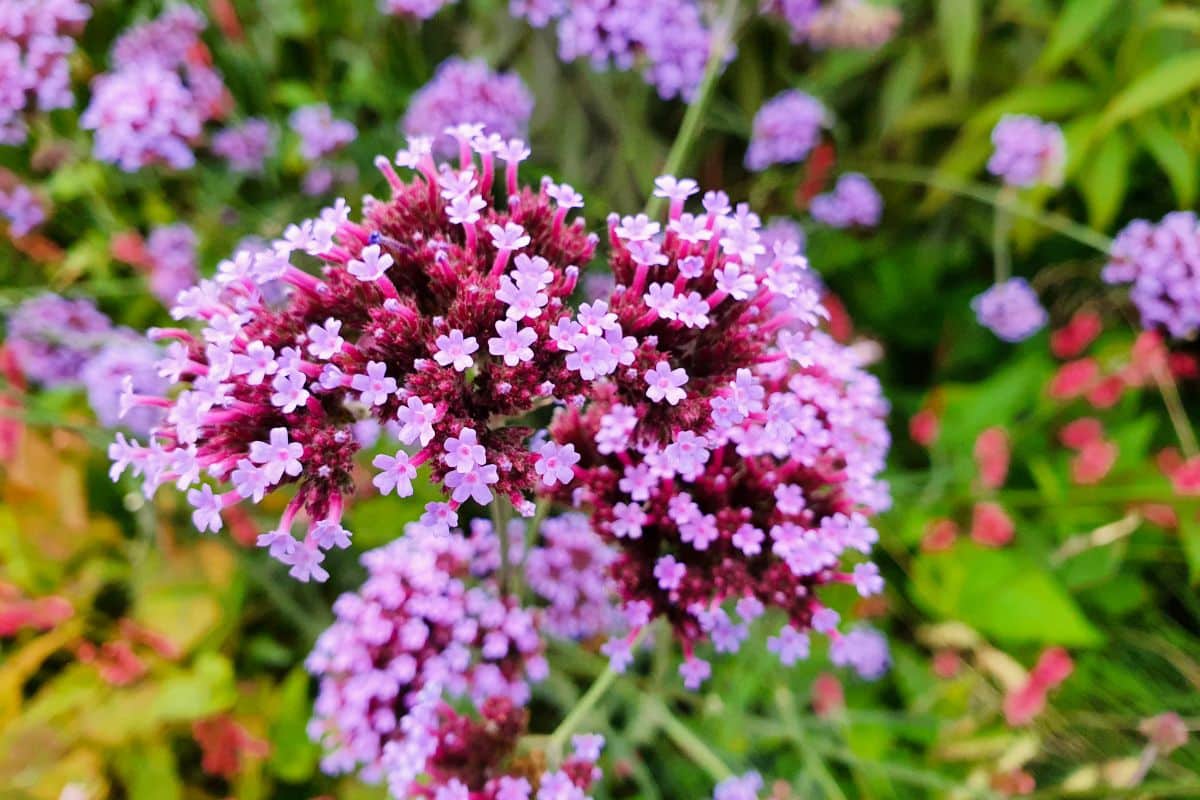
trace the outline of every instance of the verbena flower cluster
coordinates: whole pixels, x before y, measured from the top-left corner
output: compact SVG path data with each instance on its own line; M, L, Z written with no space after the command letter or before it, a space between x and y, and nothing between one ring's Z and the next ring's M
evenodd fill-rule
M994 285L970 302L980 324L990 330L1000 339L1015 343L1028 338L1045 326L1048 316L1034 290L1025 279L1017 277Z
M48 293L24 301L9 317L5 342L23 375L31 382L50 388L82 387L100 423L107 426L123 425L136 433L147 433L162 417L161 409L138 409L121 422L120 394L122 382L128 380L141 391L162 393L168 385L156 372L160 351L143 337L128 329L114 327L110 319L88 299L72 300Z
M1028 115L1007 115L993 128L992 137L994 151L987 164L988 171L1010 185L1021 187L1044 185L1056 186L1061 183L1066 154L1064 137L1059 126Z
M878 225L883 212L883 200L869 179L859 173L846 173L839 177L833 191L813 198L809 210L815 220L833 228L872 227Z
M197 528L220 530L222 509L244 498L258 502L282 485L297 485L277 528L259 539L302 580L322 575L323 551L347 540L340 522L356 453L355 424L364 417L396 426L404 449L374 458L380 492L410 496L417 469L425 464L450 496L447 502L431 503L423 522L432 529L449 530L463 502L490 503L498 494L530 514L532 489L571 478L571 448L529 443L532 428L506 424L547 403L581 397L587 383L633 360L633 341L610 323L603 302L582 306L577 317L564 306L597 242L568 217L583 201L569 186L545 182L536 190L518 185L517 166L530 153L521 141L481 135L478 125L456 128L462 151L458 170L434 164L429 139L415 138L396 160L416 170L416 178L404 184L386 159L378 161L393 190L391 201L367 200L363 222L351 222L348 205L340 201L316 218L293 226L264 250L244 251L220 265L218 277L181 294L172 314L203 323L199 335L182 328L157 330L156 338L172 341L159 373L184 387L170 397L129 392L125 405L169 408L165 423L146 445L121 439L111 449L118 474L126 465L142 478L147 495L167 481L188 490ZM290 289L281 302L272 302L263 288L281 281ZM294 540L291 527L302 511L309 522L303 542ZM210 476L223 491L200 481ZM497 157L508 165L498 175Z
M457 154L457 143L447 130L464 123L482 123L486 134L495 134L506 140L526 137L534 103L533 97L517 74L493 72L483 60L466 60L455 57L442 63L429 83L414 95L404 118L402 127L408 136L426 136L434 139L436 155L445 156Z
M199 278L197 259L197 239L194 231L186 224L178 223L153 229L146 241L145 247L149 268L149 284L151 292L165 305L171 306L180 292L195 285Z
M357 129L351 122L335 118L329 106L325 104L314 104L296 109L289 117L289 126L301 137L300 153L306 160L316 161L341 149L357 137Z
M770 607L784 611L788 622L771 644L787 664L807 655L809 629L831 637L834 658L875 676L887 662L879 639L863 632L839 633L837 614L821 603L816 590L827 583L849 583L866 596L883 588L877 569L867 561L842 570L843 554L868 553L876 535L864 515L888 505L886 488L877 480L889 444L879 383L856 365L852 354L815 328L822 314L803 259L784 241L769 256L760 242L758 218L744 205L734 210L720 192L705 195L703 215L685 213L685 203L696 183L663 176L656 192L670 201L667 230L643 217L610 222L611 264L617 283L610 308L611 322L641 341L633 364L596 387L591 405L562 412L551 428L554 439L580 455L574 482L554 489L558 497L588 508L598 531L622 550L612 569L631 628L628 636L608 641L606 651L617 668L627 665L638 630L656 616L668 619L687 655L681 670L685 684L694 689L709 675L710 665L695 653L696 644L710 640L719 653L736 651L747 635L748 624Z
M54 387L78 382L83 365L101 349L113 330L111 320L88 299L71 300L49 293L25 301L14 310L8 319L6 345L26 378L43 386Z
M609 572L616 554L593 529L587 516L577 512L547 519L538 532L543 542L530 550L524 564L524 576L531 589L548 604L543 614L543 629L552 635L564 638L582 640L605 637L624 626L617 607L615 586Z
M79 35L91 15L91 7L80 0L0 0L0 144L16 145L25 141L27 134L25 113L34 109L45 111L71 107L74 101L70 84L69 58L75 48L75 37Z
M95 131L94 155L99 160L111 162L130 172L158 163L180 170L195 164L194 146L200 139L205 123L225 116L232 101L219 73L212 66L208 50L198 36L206 25L202 14L188 6L176 6L163 13L159 18L130 29L117 40L112 51L112 71L98 76L92 83L92 100L80 119L81 127Z
M238 172L262 173L265 160L273 154L276 146L276 134L270 123L263 119L250 118L234 126L227 127L212 137L211 148L214 153L227 161L231 169Z
M600 773L596 765L603 739L593 736L577 736L574 754L553 771L539 770L516 754L517 739L526 731L529 684L547 674L536 614L521 608L513 598L503 596L487 564L498 545L487 525L468 538L458 533L438 535L413 526L403 539L362 556L369 577L358 592L343 595L335 604L336 621L320 638L306 665L321 682L309 733L327 749L322 768L333 774L356 770L368 782L385 781L393 798L512 800L580 798Z
M818 142L822 131L828 122L828 112L819 100L799 90L787 90L772 98L759 109L753 120L751 141L745 157L745 166L752 171L760 171L776 164L803 162Z
M1179 211L1167 214L1157 224L1142 219L1131 222L1120 232L1113 243L1109 262L1101 273L1104 281L1115 284L1131 284L1130 297L1140 313L1143 326L1148 329L1163 328L1173 337L1188 338L1200 330L1200 221L1193 212Z
M44 222L46 218L46 210L39 197L27 186L17 183L8 189L0 188L0 216L7 220L9 236L16 238L27 235Z

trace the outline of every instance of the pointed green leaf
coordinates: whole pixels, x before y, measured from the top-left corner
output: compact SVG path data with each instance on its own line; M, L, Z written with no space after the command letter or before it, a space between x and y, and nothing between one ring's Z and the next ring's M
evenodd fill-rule
M1112 10L1116 0L1068 0L1059 15L1048 42L1035 68L1041 74L1051 73L1068 60L1077 50L1088 42L1091 35Z
M937 26L950 78L951 86L956 93L965 90L970 80L974 65L974 57L977 47L980 25L980 9L979 0L939 0L937 8Z
M1166 126L1157 115L1146 115L1135 122L1134 127L1139 139L1144 147L1152 156L1171 182L1179 206L1191 207L1196 197L1198 164L1193 151L1183 145L1179 140Z
M1133 154L1127 136L1120 129L1109 133L1101 143L1093 158L1085 164L1076 181L1084 197L1091 226L1099 230L1105 230L1116 216L1123 202L1128 189L1128 178Z
M1200 52L1193 50L1175 56L1164 61L1156 67L1142 74L1118 94L1108 105L1102 117L1101 129L1109 129L1126 120L1134 118L1200 87Z

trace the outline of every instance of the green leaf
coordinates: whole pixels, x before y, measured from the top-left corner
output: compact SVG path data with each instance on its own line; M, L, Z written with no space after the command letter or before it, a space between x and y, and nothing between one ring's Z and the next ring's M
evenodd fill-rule
M1177 55L1164 61L1156 67L1137 78L1117 95L1106 107L1100 125L1101 133L1126 120L1134 118L1200 87L1200 52L1192 51Z
M1091 226L1103 231L1113 221L1123 202L1128 189L1128 177L1133 154L1126 135L1119 129L1108 134L1091 160L1084 166L1076 182L1084 197Z
M302 667L296 667L288 675L281 686L279 700L280 707L271 727L272 748L269 765L272 772L285 781L293 783L303 782L314 774L319 756L319 748L309 738L306 732L306 725L311 711L308 693L308 675Z
M917 92L924 63L924 57L920 45L913 43L895 64L884 81L879 99L880 117L879 126L881 135L886 135L901 116L910 106Z
M940 617L962 621L1001 643L1019 643L1058 644L1070 646L1096 646L1103 640L1100 632L1089 622L1049 568L1014 550L988 550L964 541L949 552L919 556L913 563L913 590L916 601ZM1018 521L1019 535L1037 535Z
M1189 572L1189 581L1194 586L1200 583L1200 514L1195 506L1189 507L1179 508L1179 534Z
M980 13L979 0L939 0L937 7L937 24L952 89L956 92L963 92L969 83L974 65L974 54L977 48L980 25Z
M1052 73L1076 52L1082 46L1088 42L1090 36L1110 12L1115 4L1114 0L1068 0L1058 17L1047 44L1035 68L1038 73L1045 74Z
M143 744L117 754L116 765L129 800L179 800L182 796L183 789L172 752L167 743L161 741Z
M1171 182L1179 206L1190 207L1196 198L1197 186L1197 163L1194 152L1185 147L1156 115L1146 115L1134 122L1134 128L1143 146L1155 160Z

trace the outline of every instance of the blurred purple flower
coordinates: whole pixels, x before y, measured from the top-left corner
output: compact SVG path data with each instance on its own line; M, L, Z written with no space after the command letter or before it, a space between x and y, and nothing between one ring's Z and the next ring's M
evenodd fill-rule
M357 137L357 128L349 121L334 118L330 107L325 104L315 104L296 109L289 118L289 125L301 138L301 154L307 161L315 161L340 149Z
M1017 277L994 285L970 302L980 324L993 332L998 338L1010 342L1019 342L1033 335L1046 324L1048 317L1035 292L1025 279Z
M761 171L774 164L802 162L818 142L822 129L827 121L827 112L823 105L815 98L798 90L786 90L771 99L761 107L754 117L752 137L745 159L746 167L753 171Z
M74 37L79 35L91 14L90 6L78 0L0 0L0 144L20 144L26 139L27 131L23 113L35 109L46 111L70 107L73 103L68 60L75 48Z
M15 238L26 235L46 220L46 211L39 197L23 184L18 184L8 190L0 189L0 216L8 220L10 235Z
M1056 186L1061 183L1066 154L1064 137L1059 126L1029 115L1007 115L994 127L991 138L995 149L987 165L988 171L1010 185L1021 187L1040 185Z
M519 76L514 73L499 73L492 71L483 60L466 60L454 57L442 62L432 80L414 95L401 125L408 136L425 136L435 140L435 151L444 158L459 152L456 140L445 132L447 128L466 123L481 123L485 134L495 134L506 140L526 137L534 103L533 97Z
M184 223L155 228L146 241L146 250L150 260L150 287L153 294L166 306L172 306L180 292L193 286L199 279L197 264L197 239L193 230Z
M96 308L90 299L71 300L51 293L47 293L22 302L8 319L6 344L29 381L51 387L76 383L86 362L106 344L113 330L111 320Z
M1102 279L1111 284L1131 283L1130 297L1139 311L1145 329L1164 328L1175 338L1188 338L1200 330L1200 224L1195 213L1188 211L1176 211L1168 214L1157 224L1144 220L1136 220L1128 224L1118 235L1113 244L1109 261L1102 273Z
M840 176L832 192L820 195L812 199L810 212L814 219L833 228L874 227L879 223L883 208L882 199L877 190L865 176L857 173L847 173Z
M257 118L250 118L238 125L228 127L213 136L212 151L227 161L231 169L238 172L258 173L262 172L265 159L274 153L275 145L275 132L268 121Z

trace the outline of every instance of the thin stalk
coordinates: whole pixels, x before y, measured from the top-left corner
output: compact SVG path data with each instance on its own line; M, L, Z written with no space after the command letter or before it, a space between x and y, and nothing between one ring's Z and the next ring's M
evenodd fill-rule
M688 107L678 133L668 154L663 173L669 175L678 175L683 168L703 127L707 111L712 99L727 56L736 38L735 18L739 0L726 0L722 13L713 26L711 40L711 48L704 75L697 91L695 98ZM646 214L653 219L661 214L664 198L651 197L646 206Z
M500 562L499 583L502 596L508 596L512 575L511 555L510 553L511 545L509 533L509 525L512 509L511 504L507 497L497 497L491 506L491 514L493 526L499 542L500 554Z
M1196 435L1190 423L1182 404L1177 385L1168 368L1163 363L1154 363L1153 375L1167 410L1168 415L1185 456L1190 459L1199 453Z
M657 698L653 697L645 701L651 714L667 736L691 761L705 771L716 783L733 777L734 773L714 751L694 732L680 720Z
M994 282L998 284L1005 282L1011 277L1011 254L1009 242L1009 236L1012 224L1012 216L1009 207L1016 198L1014 188L1007 186L998 194L994 217L993 230Z
M1000 191L978 184L960 180L918 167L903 165L868 167L861 170L867 176L880 180L923 185L975 200L993 206L1000 204ZM1045 212L1014 199L1007 207L1012 214L1023 217L1107 255L1111 248L1111 240L1102 234L1059 214Z
M597 704L618 677L618 673L609 664L596 679L574 707L550 735L547 741L546 751L551 763L560 763L566 742ZM647 632L649 625L641 629L635 638L632 646L634 650Z

